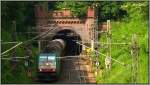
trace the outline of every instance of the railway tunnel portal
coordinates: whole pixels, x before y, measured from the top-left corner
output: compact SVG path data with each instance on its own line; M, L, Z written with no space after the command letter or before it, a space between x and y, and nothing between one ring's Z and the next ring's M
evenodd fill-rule
M65 41L66 45L65 52L65 56L69 56L78 55L81 53L82 49L82 45L77 44L75 41L81 41L80 35L75 33L75 32L71 30L66 29L64 30L59 31L53 36L52 40L57 39L63 39Z
M35 7L36 27L39 33L40 34L47 31L47 30L51 29L52 30L48 33L52 33L51 34L47 36L49 37L43 38L47 40L52 40L58 38L63 39L66 43L66 50L65 54L68 55L79 55L85 48L82 46L74 42L76 41L82 41L82 43L86 44L90 46L91 46L91 41L94 40L94 25L96 17L96 15L94 7L88 7L87 14L88 15L84 18L82 18L82 19L75 16L73 16L72 12L68 9L61 10L57 11L49 11L46 6L45 8L43 5L36 5ZM41 46L43 47L42 44Z
M40 45L43 49L46 44L47 46L47 42L57 39L62 39L66 44L65 53L65 58L61 59L63 60L61 65L62 71L59 81L56 82L59 83L80 83L85 82L85 78L80 78L83 76L88 76L88 74L86 66L80 65L81 64L84 62L85 64L85 60L79 59L82 57L78 57L75 55L80 55L81 52L85 49L84 46L82 46L76 43L76 41L82 42L80 43L87 45L91 47L94 47L90 42L94 41L95 37L95 33L94 31L95 29L96 15L94 7L88 7L87 12L87 16L86 16L83 18L79 18L75 16L73 16L72 12L68 9L61 10L57 11L50 11L43 5L36 5L35 8L36 25L37 31L41 34L45 32L50 31L46 34L49 36L40 37L42 38L39 40L41 42ZM66 57L67 56L74 56L72 57ZM90 80L88 79L87 79L88 81ZM80 69L81 68L83 69Z

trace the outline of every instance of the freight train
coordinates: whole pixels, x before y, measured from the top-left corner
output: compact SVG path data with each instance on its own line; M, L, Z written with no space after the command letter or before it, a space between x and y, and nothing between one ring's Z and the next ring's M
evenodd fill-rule
M52 80L56 79L55 80L59 78L61 71L61 65L60 67L61 63L61 58L59 57L63 56L65 47L65 42L61 39L55 39L51 41L50 41L41 54L39 55L38 60L38 79L41 80Z

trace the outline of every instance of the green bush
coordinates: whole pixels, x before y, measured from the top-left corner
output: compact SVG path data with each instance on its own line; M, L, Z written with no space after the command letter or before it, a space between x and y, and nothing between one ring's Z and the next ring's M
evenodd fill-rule
M148 19L144 18L143 18L147 13L149 11L146 11L148 4L147 2L135 2L137 3L132 2L128 2L121 6L128 12L129 16L129 18L125 18L124 20L117 22L112 21L111 23L112 27L111 29L112 33L112 42L122 42L129 43L131 42L131 38L133 34L137 34L139 46L140 48L139 54L140 52L139 59L138 78L137 84L138 83L148 83ZM97 79L98 83L131 83L132 81L132 74L131 67L130 67L132 64L132 57L130 53L131 47L131 45L112 45L111 54L112 52L112 58L113 58L126 64L127 64L131 65L129 67L125 67L114 61L112 61L112 67L111 72L110 70L108 74L106 71L106 69L100 69L104 71L104 72L102 76L97 76ZM105 34L103 35L101 35L100 42L106 42L106 39ZM105 67L104 65L104 61L105 57L104 56L100 56L100 62L101 62L103 67ZM100 50L100 52L104 53L105 55L108 50L107 49L103 49L103 46Z

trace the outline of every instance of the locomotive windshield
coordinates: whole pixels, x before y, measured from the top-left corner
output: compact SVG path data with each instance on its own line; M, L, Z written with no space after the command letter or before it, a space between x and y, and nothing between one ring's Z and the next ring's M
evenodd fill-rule
M54 55L40 55L39 60L39 66L55 66L56 64L56 60Z

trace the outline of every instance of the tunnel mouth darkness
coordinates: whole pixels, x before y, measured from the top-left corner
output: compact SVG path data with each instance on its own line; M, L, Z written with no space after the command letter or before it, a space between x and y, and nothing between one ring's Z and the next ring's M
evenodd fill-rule
M62 30L58 31L54 37L52 38L53 40L56 39L63 39L64 40L66 45L64 55L67 56L72 56L79 55L81 53L82 49L82 45L77 44L75 41L81 41L80 35L71 30L67 29Z

